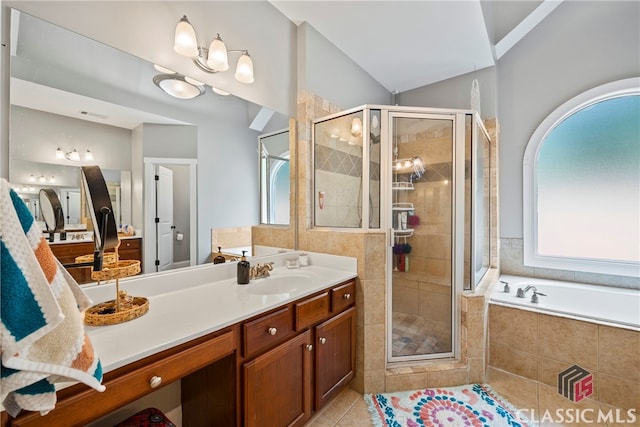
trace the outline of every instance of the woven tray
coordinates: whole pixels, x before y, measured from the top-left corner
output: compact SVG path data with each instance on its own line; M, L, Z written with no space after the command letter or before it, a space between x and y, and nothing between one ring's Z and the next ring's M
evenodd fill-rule
M128 303L126 308L116 311L116 301L113 300L98 304L86 310L85 315L85 324L92 326L98 326L111 325L121 323L135 319L147 313L149 309L149 302L147 298L141 297L132 297Z
M116 262L117 257L115 253L111 252L103 254L103 264L111 264ZM76 263L93 262L94 258L94 254L87 254L89 255L84 255L76 257L75 260Z
M138 274L141 270L139 260L121 260L116 262L104 264L101 271L92 271L91 276L92 280L100 281L113 279L117 279L132 276Z

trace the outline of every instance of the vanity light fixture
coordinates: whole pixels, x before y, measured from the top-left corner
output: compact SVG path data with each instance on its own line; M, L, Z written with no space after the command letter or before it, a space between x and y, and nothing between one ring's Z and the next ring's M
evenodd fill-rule
M238 81L247 84L254 83L254 73L252 60L247 50L227 50L227 49L219 33L210 44L208 48L201 46L195 30L185 15L184 15L176 26L174 42L174 50L181 55L192 58L194 64L201 70L208 73L215 73L229 70L228 53L242 53L236 65L236 70L234 76Z
M66 159L72 161L81 161L81 157L79 152L74 148L69 152L65 152L59 147L57 147L55 155L56 159ZM94 157L92 152L88 148L84 154L83 161L94 161Z
M176 98L183 99L191 99L204 94L206 90L204 84L198 81L176 73L171 74L159 74L153 77L153 82L166 93Z

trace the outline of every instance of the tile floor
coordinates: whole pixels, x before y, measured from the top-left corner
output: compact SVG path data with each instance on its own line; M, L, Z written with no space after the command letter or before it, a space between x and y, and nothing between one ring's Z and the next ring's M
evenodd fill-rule
M346 388L320 411L313 416L304 427L368 427L373 426L367 407L362 395L349 388Z
M451 351L450 340L450 332L444 322L426 320L419 316L393 311L392 329L393 353L394 356L404 356L420 354L431 354L441 352L447 352Z
M563 424L551 421L533 419L532 426L537 427L611 427L632 426L640 427L640 416L635 412L635 422L626 418L627 410L618 408L587 399L575 404L568 401L557 393L555 388L524 379L513 375L502 374L495 370L491 369L491 380L489 384L492 389L517 408L532 408L538 419L547 409L553 415L558 408L570 409L575 417L576 410L584 411L585 419L580 422L576 420ZM367 406L361 394L347 387L324 408L312 417L304 427L373 427ZM597 414L599 408L606 413L611 411L615 414L620 413L621 421L599 422L594 419L594 414ZM526 417L531 415L531 409L523 409L523 413Z

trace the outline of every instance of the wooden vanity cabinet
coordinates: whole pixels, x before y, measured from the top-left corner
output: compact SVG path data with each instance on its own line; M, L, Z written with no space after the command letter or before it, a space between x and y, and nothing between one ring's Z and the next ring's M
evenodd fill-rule
M242 425L249 427L254 426L292 427L304 425L310 418L315 410L319 409L338 393L355 376L355 279L294 302L287 306L245 322L241 328L243 332L244 358L241 364L242 386ZM294 328L290 330L292 312ZM280 327L273 326L279 321ZM264 352L256 352L259 347Z
M103 382L107 389L100 393L81 383L58 391L56 408L44 416L33 412L22 413L15 420L4 416L2 426L22 427L51 426L81 426L108 414L129 403L156 390L165 385L208 367L215 366L217 361L226 360L231 356L231 365L235 362L234 354L237 347L237 327L232 327L191 341L129 364L105 374ZM216 383L218 390L224 390L234 396L235 386L235 379L232 375L228 384ZM213 416L217 414L212 411L207 414L207 422L199 425L222 425ZM235 423L235 398L232 407L228 412L231 420Z
M311 331L307 330L273 349L268 351L243 365L243 381L244 423L245 427L282 426L302 426L310 418L312 409L312 356Z
M74 242L70 239L67 243L63 243L49 244L54 256L63 264L70 264L75 263L76 257L94 253L94 242ZM123 260L141 260L141 271L143 270L142 261L142 238L133 238L121 239L121 243L118 249L119 258ZM70 274L79 284L81 284L95 281L91 278L91 267L75 267L67 269ZM113 252L113 249L106 252Z

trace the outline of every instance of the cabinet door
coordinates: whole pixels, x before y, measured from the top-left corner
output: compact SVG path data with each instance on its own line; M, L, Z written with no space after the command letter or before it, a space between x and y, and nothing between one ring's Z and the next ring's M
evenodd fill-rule
M355 376L355 308L351 308L321 324L315 328L316 352L316 359L315 364L316 372L315 407L317 411L325 404L347 384Z
M311 331L306 331L249 362L243 364L244 425L248 427L271 427L302 426L311 416L312 371L312 352Z

